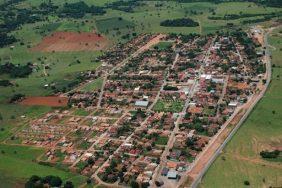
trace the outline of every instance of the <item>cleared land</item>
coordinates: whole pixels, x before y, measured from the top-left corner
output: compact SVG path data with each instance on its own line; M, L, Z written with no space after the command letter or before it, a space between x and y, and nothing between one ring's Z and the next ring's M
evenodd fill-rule
M52 52L57 52L78 51L95 51L104 49L107 46L108 42L105 37L102 36L95 33L83 32L78 33L74 32L56 32L48 36L43 38L42 42L33 48L32 49L33 51Z
M31 105L29 106L37 105L42 106L59 107L66 106L68 102L68 98L66 97L49 96L47 97L30 97L26 98L19 103L22 105Z

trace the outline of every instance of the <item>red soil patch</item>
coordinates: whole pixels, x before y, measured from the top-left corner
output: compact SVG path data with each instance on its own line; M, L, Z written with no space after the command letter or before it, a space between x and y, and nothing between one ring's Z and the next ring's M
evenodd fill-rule
M23 105L30 105L30 106L34 105L49 106L54 107L58 107L67 106L68 102L68 98L66 97L49 96L47 97L28 97L21 101L20 104Z
M95 51L104 49L108 44L108 40L104 37L101 35L99 35L94 32L93 33L89 32L56 32L48 36L44 37L42 41L36 46L31 49L33 51L53 52L53 51L57 52L78 51Z

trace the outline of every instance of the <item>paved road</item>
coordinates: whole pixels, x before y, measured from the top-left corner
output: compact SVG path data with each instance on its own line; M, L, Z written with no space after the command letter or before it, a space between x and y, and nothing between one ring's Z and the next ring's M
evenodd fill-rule
M172 148L175 141L175 136L179 131L179 125L181 122L181 120L187 109L192 98L196 91L196 89L198 85L198 81L196 79L195 81L192 87L191 86L191 91L189 94L182 110L179 114L176 121L175 122L175 126L169 137L169 139L164 151L160 159L160 164L157 169L153 178L152 179L152 183L153 183L152 187L156 187L154 183L155 181L159 179L161 174L160 173L162 168L166 165L167 161L167 158L166 158L170 151L168 151ZM164 185L167 185L166 181L165 183L164 181ZM167 180L166 178L165 180Z
M243 123L247 118L254 108L259 100L263 97L269 85L271 78L271 63L270 52L268 46L268 35L271 30L264 34L264 47L266 47L265 54L266 72L266 76L267 80L265 86L258 96L254 99L254 101L247 110L246 112L238 123L235 127L227 137L220 147L217 149L215 153L205 166L203 170L201 171L193 182L190 187L192 188L196 188L199 184L200 183L202 178L207 171L211 165L219 155L223 149L226 145L231 139Z
M123 187L119 185L118 186L119 181L117 181L113 183L107 183L103 181L99 178L98 174L102 168L104 168L107 163L108 165L108 163L114 155L114 154L119 153L120 150L122 146L126 143L130 141L136 130L143 128L146 124L147 120L148 120L149 116L141 123L140 127L136 128L131 135L129 135L117 149L118 150L115 150L113 154L109 156L109 158L104 162L102 166L100 166L92 176L98 183L109 187ZM104 81L104 85L106 81L108 75L112 74L117 68L121 67L127 63L132 57L136 57L139 54L145 51L151 47L153 45L157 44L164 35L160 34L161 35L158 35L152 39L145 45L139 49L134 53L117 66L110 70L108 74L105 76ZM164 80L164 81L164 82L162 86L159 91L159 92L154 101L153 104L159 99L160 93L162 91L164 84L166 84L165 79L166 81L167 76L167 74ZM99 99L98 107L100 107L100 105L102 98L104 90L104 87L103 87L100 94ZM150 112L153 106L152 104L146 111L146 112ZM175 58L175 60L173 64L175 64L179 56L178 53Z
M160 164L155 172L153 177L152 179L152 183L151 187L155 187L157 186L153 183L157 180L161 179L161 175L160 173L163 168L167 162L167 158L165 157L169 154L169 150L172 148L175 141L175 136L179 131L179 125L184 114L185 114L190 102L194 95L197 91L199 80L197 79L195 79L193 84L191 88L190 87L190 92L188 95L183 108L176 120L175 122L175 126L173 130L170 135L168 142L162 155L160 159ZM204 57L203 58L201 66L199 70L199 78L204 72L204 66L207 62L209 58L211 49L215 40L215 38L214 38L211 43L211 44L209 48L206 52ZM161 180L164 180L164 186L167 186L171 184L167 178ZM183 181L182 180L178 182L178 183ZM196 41L195 39L194 43ZM175 62L174 65L176 62L175 60Z
M158 100L162 91L163 91L164 86L167 84L167 79L169 76L169 72L168 72L163 80L163 83L159 91L158 92L156 97L152 104L148 107L148 111L151 111L153 107L154 107ZM171 67L173 69L175 65L178 60L179 56L178 52L175 57L175 59Z

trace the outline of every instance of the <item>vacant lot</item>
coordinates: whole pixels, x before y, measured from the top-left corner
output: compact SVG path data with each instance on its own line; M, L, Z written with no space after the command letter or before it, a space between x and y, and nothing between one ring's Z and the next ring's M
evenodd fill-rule
M282 81L280 78L282 74L282 70L280 66L282 66L281 59L282 40L280 34L276 31L270 38L269 43L277 49L272 49L272 54L273 58L272 63L274 64L272 80L270 87L265 96L259 103L253 112L227 146L224 151L211 167L208 171L202 182L201 187L244 187L244 181L249 181L252 188L253 187L278 187L282 185L282 180L281 176L282 172L282 166L281 162L272 162L261 159L259 152L266 149L271 150L275 149L281 146L282 140L282 128L281 124L282 120L282 100L281 96L282 88L281 89Z
M86 32L79 32L81 33L73 32L56 32L48 36L43 38L42 42L33 48L32 49L33 51L52 52L57 52L78 51L95 51L104 49L107 46L108 42L104 37L93 32L94 33Z
M182 109L184 104L183 101L165 101L160 99L160 101L159 99L153 108L154 111L161 112L174 112L172 113L180 112Z
M67 106L68 100L69 99L65 97L49 96L47 97L28 97L21 101L20 104L23 105L28 105L33 106L31 105L47 106L56 107Z
M153 47L156 48L160 50L166 50L172 47L172 43L170 42L159 42L158 44Z
M84 92L91 92L97 90L101 88L103 83L103 79L102 78L98 78L98 79L92 81L84 85L80 90Z

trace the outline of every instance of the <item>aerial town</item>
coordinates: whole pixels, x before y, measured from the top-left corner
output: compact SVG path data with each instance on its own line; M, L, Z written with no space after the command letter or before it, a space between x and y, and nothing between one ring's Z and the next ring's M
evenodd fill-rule
M229 33L219 33L203 36L195 34L184 35L172 34L144 34L137 36L128 43L116 45L96 60L103 64L94 71L84 73L84 81L76 88L66 93L59 93L60 97L67 99L68 107L55 110L33 120L4 142L11 144L26 145L46 148L46 153L36 159L38 163L63 168L88 177L94 182L107 186L126 187L133 181L143 187L155 186L178 187L187 180L197 174L244 115L247 110L265 88L268 74L263 45L263 38L262 31L253 27L249 32L239 30ZM93 91L84 91L80 88L98 78L102 78L102 87Z

